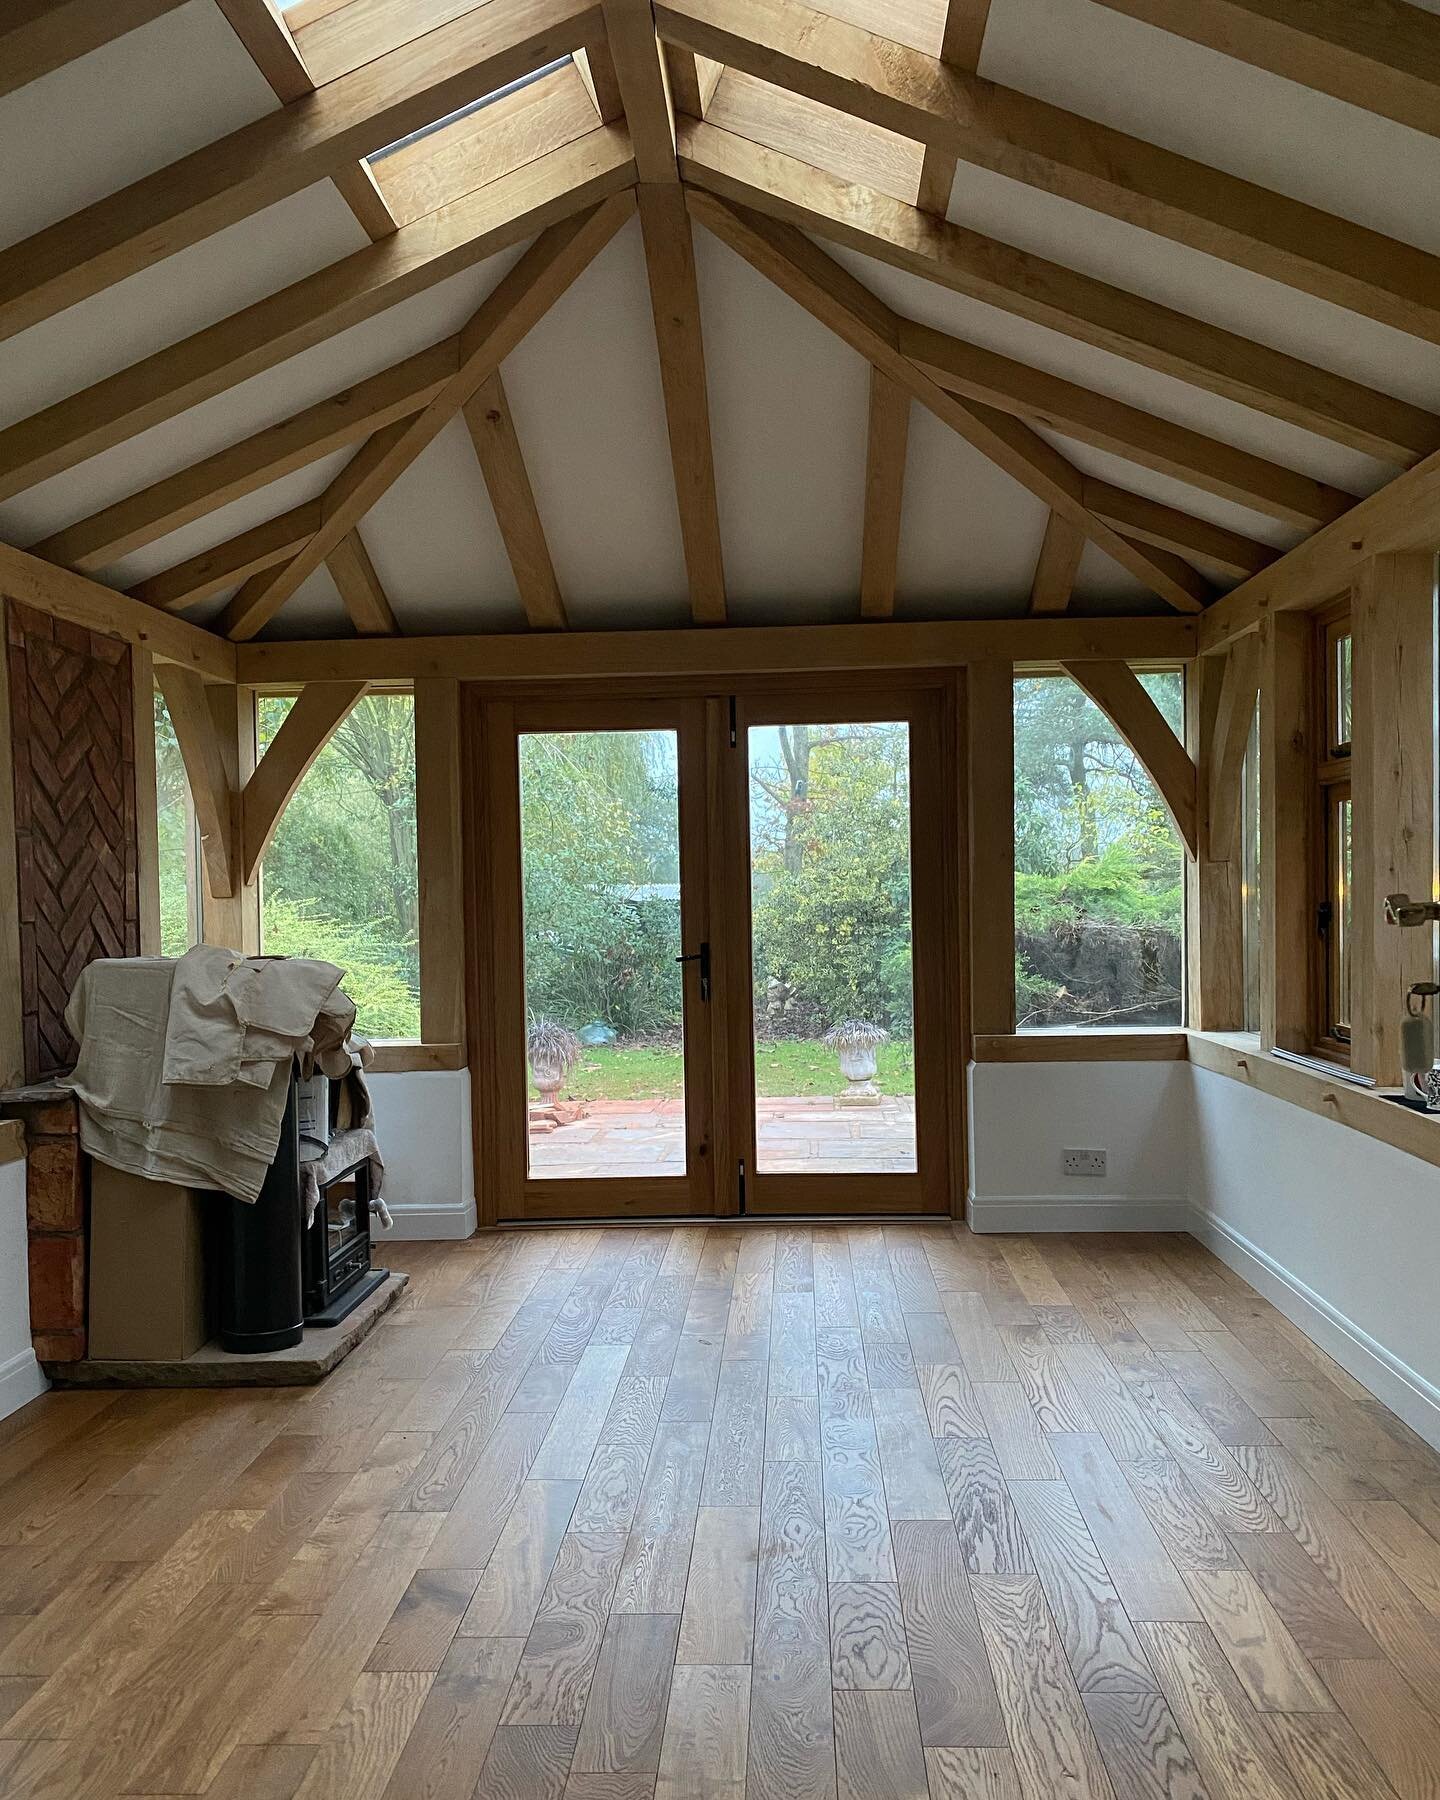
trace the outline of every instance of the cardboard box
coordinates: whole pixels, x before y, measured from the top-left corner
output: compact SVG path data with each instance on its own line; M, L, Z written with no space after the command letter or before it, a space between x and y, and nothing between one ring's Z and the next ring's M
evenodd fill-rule
M148 1180L97 1162L92 1164L89 1324L88 1358L103 1361L183 1361L209 1338L205 1263L206 1207L215 1208L217 1199L173 1184Z

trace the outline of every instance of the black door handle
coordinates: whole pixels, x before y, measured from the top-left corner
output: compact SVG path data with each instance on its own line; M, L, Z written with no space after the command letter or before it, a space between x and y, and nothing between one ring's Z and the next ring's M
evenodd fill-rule
M710 999L711 973L710 944L705 940L696 952L678 956L674 959L678 965L698 961L699 973L700 1000L708 1003Z

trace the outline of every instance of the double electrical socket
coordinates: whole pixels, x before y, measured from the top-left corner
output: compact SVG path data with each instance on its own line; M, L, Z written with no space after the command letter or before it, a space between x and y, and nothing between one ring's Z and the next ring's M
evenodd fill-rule
M1062 1153L1063 1172L1068 1177L1085 1177L1090 1178L1105 1177L1107 1170L1107 1152L1103 1149L1066 1148Z

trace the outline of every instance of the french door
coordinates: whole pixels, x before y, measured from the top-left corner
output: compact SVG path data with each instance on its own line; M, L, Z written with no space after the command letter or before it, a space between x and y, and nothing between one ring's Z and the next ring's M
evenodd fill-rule
M467 704L471 1058L481 1219L948 1213L961 1161L954 1128L963 1060L955 984L957 830L951 693L937 686L827 693L756 683L741 692L607 698L584 689L498 698L472 690Z

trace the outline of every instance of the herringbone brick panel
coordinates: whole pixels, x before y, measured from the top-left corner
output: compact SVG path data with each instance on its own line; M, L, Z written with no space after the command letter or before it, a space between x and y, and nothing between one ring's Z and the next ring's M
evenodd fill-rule
M32 1082L73 1066L76 1048L64 1024L64 1010L78 973L92 959L139 954L139 932L132 686L128 645L14 604L8 611L26 1078Z

